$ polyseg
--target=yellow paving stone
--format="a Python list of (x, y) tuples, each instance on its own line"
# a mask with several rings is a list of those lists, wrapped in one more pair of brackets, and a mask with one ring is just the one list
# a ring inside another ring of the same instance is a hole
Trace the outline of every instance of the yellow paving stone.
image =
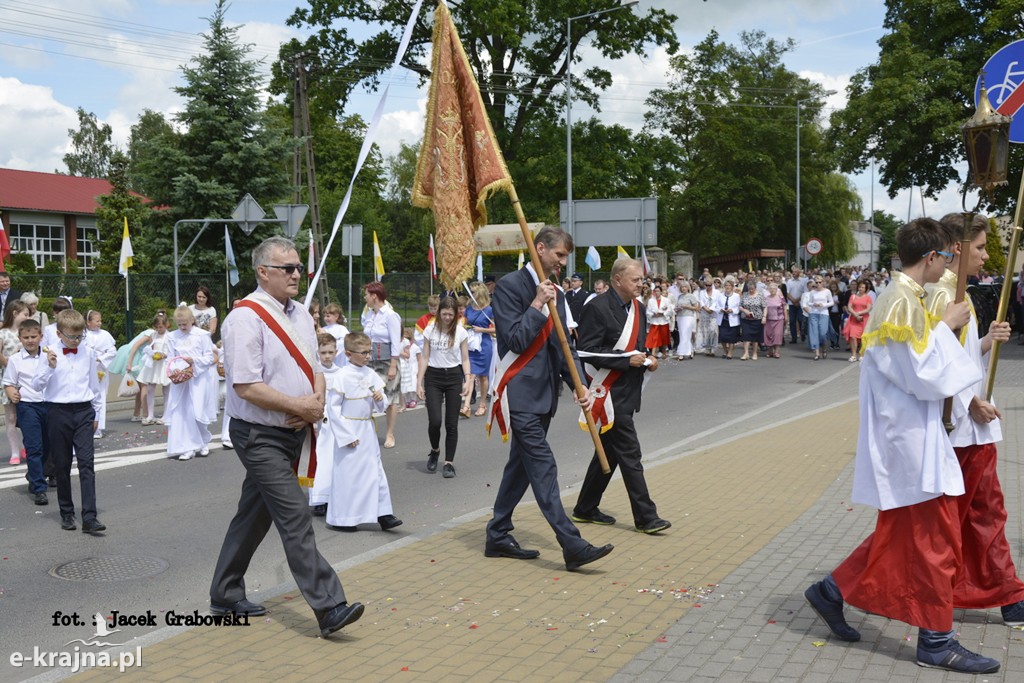
[[(792, 422), (648, 467), (648, 483), (661, 516), (673, 522), (673, 528), (654, 537), (634, 532), (625, 489), (618, 477), (610, 483), (601, 509), (620, 518), (617, 526), (580, 525), (582, 535), (593, 544), (615, 543), (614, 553), (574, 574), (566, 571), (554, 536), (533, 502), (522, 503), (515, 515), (516, 537), (524, 547), (539, 548), (543, 557), (530, 562), (482, 557), (485, 517), (460, 525), (346, 570), (340, 575), (348, 594), (368, 607), (362, 620), (327, 639), (320, 638), (313, 615), (297, 590), (265, 602), (272, 613), (244, 628), (198, 628), (143, 649), (144, 671), (119, 676), (119, 680), (208, 680), (213, 673), (222, 681), (234, 676), (273, 681), (298, 680), (421, 681), (448, 680), (606, 681), (690, 610), (729, 589), (716, 585), (816, 501), (853, 455), (857, 422), (846, 405), (816, 414), (816, 420)], [(78, 680), (100, 680), (99, 672), (86, 672)], [(827, 455), (813, 446), (828, 442)], [(563, 501), (571, 509), (575, 493)]]

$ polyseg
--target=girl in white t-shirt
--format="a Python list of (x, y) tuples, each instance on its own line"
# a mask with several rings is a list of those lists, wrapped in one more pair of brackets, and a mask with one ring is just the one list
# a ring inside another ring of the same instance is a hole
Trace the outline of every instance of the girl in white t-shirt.
[(436, 472), (440, 450), (441, 404), (445, 404), (444, 422), (446, 431), (445, 450), (445, 459), (442, 469), (443, 478), (452, 478), (456, 475), (453, 463), (458, 439), (458, 427), (461, 398), (467, 396), (472, 389), (468, 348), (468, 333), (463, 325), (458, 324), (457, 303), (452, 297), (444, 297), (439, 301), (437, 317), (423, 330), (424, 344), (419, 365), (418, 396), (426, 401), (428, 420), (428, 435), (431, 447), (427, 462), (427, 472)]

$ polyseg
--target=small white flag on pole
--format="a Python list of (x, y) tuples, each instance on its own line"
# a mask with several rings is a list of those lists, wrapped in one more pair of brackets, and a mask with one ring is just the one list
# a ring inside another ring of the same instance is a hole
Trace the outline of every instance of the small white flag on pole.
[(600, 255), (594, 246), (590, 246), (586, 255), (585, 262), (591, 269), (593, 271), (599, 270), (601, 267), (601, 260)]
[(229, 270), (229, 281), (232, 286), (238, 285), (239, 279), (239, 274), (232, 245), (227, 227), (225, 224), (225, 241), (226, 259)]

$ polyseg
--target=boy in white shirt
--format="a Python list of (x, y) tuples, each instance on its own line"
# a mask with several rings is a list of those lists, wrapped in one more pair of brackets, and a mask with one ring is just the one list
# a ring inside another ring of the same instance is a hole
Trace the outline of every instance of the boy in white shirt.
[(16, 406), (18, 427), (21, 431), (26, 452), (28, 487), (36, 505), (48, 505), (47, 484), (44, 472), (44, 464), (49, 452), (47, 428), (47, 405), (41, 391), (34, 390), (30, 385), (31, 380), (40, 370), (46, 360), (40, 352), (41, 328), (39, 321), (28, 319), (19, 324), (18, 333), (23, 349), (10, 358), (3, 379), (3, 385), (8, 398)]
[(56, 317), (57, 344), (46, 348), (46, 362), (30, 383), (33, 389), (43, 392), (44, 399), (50, 404), (48, 414), (48, 429), (51, 453), (54, 460), (62, 530), (76, 530), (75, 511), (70, 478), (73, 458), (77, 460), (82, 498), (82, 532), (92, 534), (104, 531), (106, 527), (97, 519), (96, 504), (93, 435), (98, 425), (96, 417), (102, 400), (99, 387), (98, 368), (95, 352), (82, 342), (85, 337), (85, 321), (82, 314), (72, 309), (61, 311)]

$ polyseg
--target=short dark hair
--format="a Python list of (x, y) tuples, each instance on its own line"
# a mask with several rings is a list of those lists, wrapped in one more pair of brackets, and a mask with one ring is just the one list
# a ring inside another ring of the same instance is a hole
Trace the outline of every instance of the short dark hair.
[(575, 246), (572, 238), (569, 233), (559, 227), (551, 226), (545, 226), (538, 232), (534, 238), (534, 244), (537, 245), (543, 244), (548, 250), (563, 245), (571, 252)]
[(33, 329), (41, 331), (41, 324), (36, 320), (32, 318), (28, 318), (20, 323), (18, 327), (19, 336), (22, 331), (32, 330)]
[(317, 341), (318, 347), (323, 345), (330, 344), (337, 346), (337, 339), (332, 334), (328, 333), (319, 333), (317, 336)]
[(896, 238), (897, 253), (904, 268), (915, 265), (932, 252), (947, 247), (948, 231), (939, 222), (931, 218), (923, 217), (912, 220), (897, 231)]
[(965, 215), (962, 213), (950, 213), (942, 217), (939, 222), (947, 232), (949, 232), (951, 237), (950, 244), (964, 240), (968, 241), (972, 241), (981, 233), (987, 233), (989, 229), (989, 221), (987, 217), (981, 214), (975, 214), (970, 225), (965, 228)]

